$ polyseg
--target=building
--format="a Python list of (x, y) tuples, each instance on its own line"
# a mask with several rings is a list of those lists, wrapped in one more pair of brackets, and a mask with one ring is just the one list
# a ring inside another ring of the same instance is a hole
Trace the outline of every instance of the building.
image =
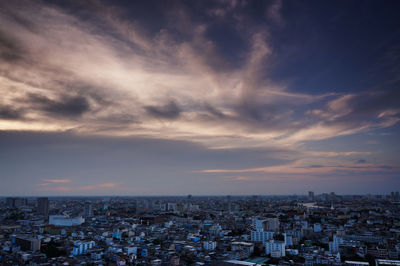
[(180, 258), (176, 256), (173, 256), (170, 261), (170, 265), (176, 266), (180, 265)]
[(204, 241), (203, 244), (203, 248), (206, 250), (215, 250), (217, 245), (218, 244), (214, 241)]
[(343, 264), (350, 266), (360, 266), (369, 265), (369, 263), (368, 262), (358, 261), (345, 261), (345, 263)]
[(47, 197), (42, 197), (37, 199), (38, 213), (38, 214), (42, 215), (47, 218), (49, 215), (49, 201)]
[(274, 240), (270, 240), (266, 242), (265, 243), (265, 251), (267, 255), (272, 255), (270, 256), (278, 258), (281, 257), (285, 257), (286, 255), (285, 242), (283, 241)]
[(309, 191), (308, 194), (308, 200), (310, 201), (314, 201), (315, 198), (314, 193), (313, 191)]
[(238, 259), (248, 258), (254, 251), (254, 245), (253, 243), (241, 242), (232, 242), (231, 245), (231, 249), (235, 254), (235, 258)]
[(20, 249), (23, 251), (36, 251), (40, 250), (41, 246), (41, 240), (39, 239), (28, 237), (17, 237), (15, 240), (16, 245), (20, 246)]
[(83, 224), (85, 221), (85, 219), (80, 216), (71, 218), (67, 216), (61, 215), (50, 215), (49, 218), (49, 224), (57, 226), (75, 226)]
[(90, 202), (86, 202), (84, 206), (84, 216), (85, 218), (89, 218), (93, 216), (93, 211), (92, 204)]
[(10, 208), (17, 208), (28, 205), (27, 204), (27, 199), (25, 198), (12, 197), (8, 197), (7, 199), (6, 197), (6, 206)]
[(252, 224), (256, 231), (263, 231), (264, 229), (265, 220), (255, 219), (253, 219), (252, 222)]
[(259, 242), (264, 243), (269, 240), (273, 239), (274, 233), (275, 232), (259, 230), (257, 231), (251, 231), (251, 241), (254, 242)]
[(316, 233), (318, 233), (322, 231), (322, 227), (320, 223), (315, 223), (313, 226), (313, 231)]
[(86, 254), (88, 250), (93, 248), (95, 244), (95, 242), (93, 241), (82, 242), (80, 241), (75, 241), (74, 244), (75, 248), (74, 246), (72, 250), (72, 255), (76, 256), (77, 255)]
[(333, 241), (330, 241), (329, 244), (329, 251), (332, 253), (338, 253), (339, 251), (339, 245), (343, 243), (343, 239), (340, 237), (336, 235), (333, 236)]
[(393, 265), (400, 266), (400, 260), (394, 260), (380, 259), (376, 259), (375, 262), (377, 266), (382, 265)]
[(279, 224), (279, 219), (277, 218), (268, 218), (266, 219), (267, 225), (267, 230), (272, 231), (277, 231), (279, 230), (280, 222)]

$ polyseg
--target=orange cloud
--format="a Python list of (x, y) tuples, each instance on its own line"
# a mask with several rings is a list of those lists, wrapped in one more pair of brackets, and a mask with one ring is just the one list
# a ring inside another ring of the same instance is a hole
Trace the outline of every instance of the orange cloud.
[(46, 187), (42, 187), (39, 189), (37, 190), (44, 191), (50, 191), (59, 192), (72, 191), (72, 188), (71, 187), (61, 186), (56, 187), (52, 187), (44, 186)]
[(59, 192), (66, 191), (74, 191), (72, 190), (89, 191), (101, 190), (118, 187), (118, 183), (106, 183), (90, 185), (80, 186), (51, 186), (60, 183), (68, 183), (72, 182), (71, 180), (67, 179), (52, 179), (51, 181), (49, 180), (45, 180), (49, 182), (37, 184), (38, 188), (37, 190), (44, 191), (56, 191), (54, 192), (61, 191)]
[(116, 187), (118, 185), (115, 183), (105, 183), (101, 184), (97, 184), (93, 185), (81, 186), (76, 189), (80, 190), (99, 190), (103, 189), (112, 188)]
[(69, 179), (43, 179), (44, 182), (51, 183), (69, 183), (72, 181)]
[(388, 172), (392, 171), (397, 167), (383, 167), (379, 165), (370, 164), (366, 164), (362, 166), (353, 163), (328, 165), (312, 165), (306, 164), (306, 162), (297, 161), (292, 163), (282, 165), (262, 167), (255, 168), (235, 169), (207, 169), (199, 171), (201, 173), (260, 173), (283, 174), (297, 175), (302, 174), (325, 174), (332, 173), (339, 170), (341, 171), (364, 172)]

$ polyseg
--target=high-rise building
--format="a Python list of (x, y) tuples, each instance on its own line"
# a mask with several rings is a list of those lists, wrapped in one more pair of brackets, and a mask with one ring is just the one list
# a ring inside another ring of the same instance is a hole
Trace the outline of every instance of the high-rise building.
[(38, 214), (42, 215), (47, 218), (49, 215), (49, 201), (47, 197), (42, 197), (37, 199), (38, 209)]
[(28, 205), (27, 204), (27, 200), (26, 198), (10, 197), (8, 198), (6, 198), (6, 206), (10, 208), (17, 208)]
[(331, 202), (335, 202), (337, 198), (336, 194), (334, 193), (336, 192), (331, 192), (330, 194), (330, 198), (329, 196)]
[(343, 239), (340, 237), (336, 235), (333, 235), (333, 241), (330, 241), (329, 244), (329, 250), (331, 253), (335, 253), (339, 252), (339, 245), (343, 243)]
[(39, 239), (34, 238), (30, 237), (17, 237), (15, 241), (16, 243), (16, 245), (20, 246), (20, 249), (24, 251), (36, 251), (40, 250), (41, 244), (41, 240)]
[(273, 257), (285, 257), (286, 255), (286, 250), (285, 243), (284, 241), (270, 240), (266, 242), (265, 243), (265, 251), (267, 255), (271, 255)]
[(15, 198), (8, 197), (7, 199), (6, 197), (6, 206), (9, 208), (14, 208), (15, 204)]
[(279, 224), (279, 219), (277, 218), (268, 218), (266, 219), (267, 225), (267, 230), (271, 231), (275, 231), (279, 230), (280, 222)]
[(314, 201), (314, 192), (313, 191), (309, 191), (308, 194), (308, 200), (310, 201)]
[(400, 201), (400, 196), (399, 191), (395, 192), (391, 192), (391, 200), (394, 201)]
[(93, 216), (93, 212), (92, 205), (90, 202), (86, 202), (84, 206), (84, 217), (87, 218), (91, 217)]
[(251, 241), (254, 242), (259, 242), (264, 243), (269, 240), (272, 240), (275, 233), (276, 232), (260, 230), (258, 231), (251, 231)]

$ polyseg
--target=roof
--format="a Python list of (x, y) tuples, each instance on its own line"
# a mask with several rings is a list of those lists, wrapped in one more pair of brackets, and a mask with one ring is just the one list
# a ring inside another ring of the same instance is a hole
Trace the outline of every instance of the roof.
[(244, 261), (234, 260), (226, 260), (228, 261), (224, 261), (227, 263), (239, 265), (259, 265), (256, 263)]

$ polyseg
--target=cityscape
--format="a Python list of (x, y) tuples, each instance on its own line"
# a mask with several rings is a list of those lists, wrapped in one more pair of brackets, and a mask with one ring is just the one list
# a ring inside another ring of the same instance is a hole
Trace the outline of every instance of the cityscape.
[(47, 266), (68, 265), (199, 266), (336, 265), (361, 266), (400, 265), (400, 0), (30, 0), (2, 0), (0, 4), (0, 266)]
[(10, 197), (2, 199), (0, 221), (0, 262), (5, 265), (234, 265), (399, 265), (400, 243), (400, 198), (399, 191), (386, 195), (338, 195), (333, 192), (320, 194), (311, 191), (306, 195), (276, 196), (225, 196), (115, 197), (46, 197), (34, 198)]

